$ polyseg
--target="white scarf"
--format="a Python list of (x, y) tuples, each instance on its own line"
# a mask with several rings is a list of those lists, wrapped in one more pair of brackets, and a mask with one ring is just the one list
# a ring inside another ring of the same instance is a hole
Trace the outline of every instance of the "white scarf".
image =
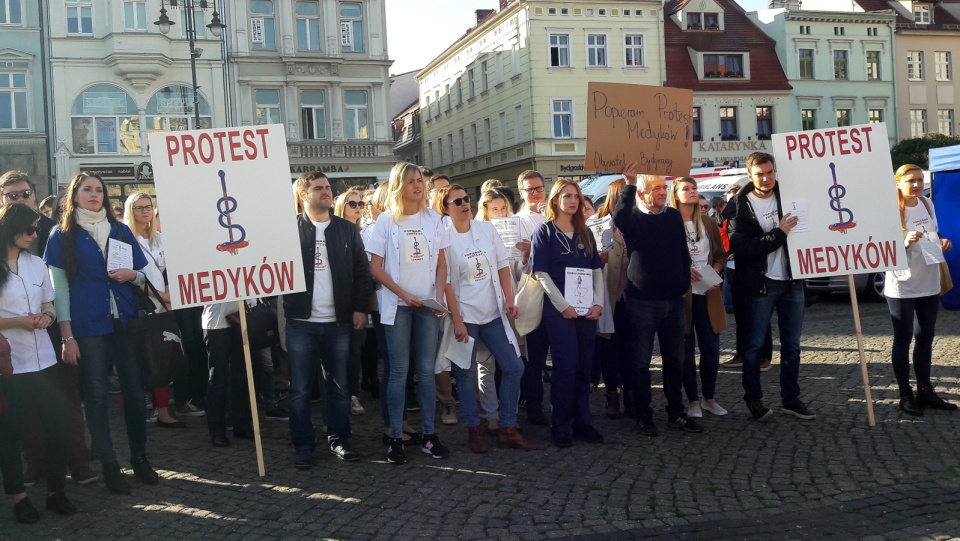
[(106, 254), (106, 246), (111, 230), (111, 225), (106, 216), (106, 209), (102, 208), (96, 212), (86, 210), (78, 207), (75, 211), (75, 215), (78, 225), (90, 234), (97, 243), (103, 253)]

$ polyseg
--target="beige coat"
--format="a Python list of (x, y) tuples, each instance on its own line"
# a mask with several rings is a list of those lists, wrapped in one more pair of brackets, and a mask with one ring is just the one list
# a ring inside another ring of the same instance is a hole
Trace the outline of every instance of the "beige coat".
[[(720, 270), (724, 269), (727, 259), (718, 225), (713, 219), (706, 219), (702, 221), (710, 242), (710, 251), (708, 255), (708, 263), (712, 266), (716, 263), (720, 264)], [(722, 298), (722, 288), (717, 288), (706, 293), (708, 311), (712, 329), (715, 333), (719, 333), (726, 329), (728, 325)], [(688, 290), (685, 299), (685, 333), (690, 333), (692, 325), (692, 290)]]

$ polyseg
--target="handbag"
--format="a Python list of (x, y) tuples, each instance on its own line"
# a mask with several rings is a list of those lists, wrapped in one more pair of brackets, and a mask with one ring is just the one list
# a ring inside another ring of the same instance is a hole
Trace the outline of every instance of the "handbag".
[[(169, 385), (172, 379), (172, 375), (186, 365), (186, 359), (183, 349), (178, 325), (173, 312), (160, 310), (151, 299), (148, 294), (138, 287), (132, 286), (139, 305), (138, 317), (130, 320), (127, 327), (140, 369), (145, 388), (152, 389)], [(148, 279), (144, 285), (159, 299), (159, 292)]]
[(520, 285), (514, 301), (521, 315), (514, 322), (518, 334), (522, 336), (527, 335), (538, 327), (542, 321), (544, 291), (538, 280), (533, 277), (531, 273), (524, 273), (521, 278)]
[[(266, 348), (271, 348), (280, 343), (277, 314), (275, 308), (261, 299), (258, 299), (256, 304), (251, 308), (245, 301), (243, 303), (246, 315), (247, 333), (247, 338), (251, 352)], [(239, 312), (225, 316), (234, 334), (242, 344), (243, 340), (241, 322)]]
[(954, 288), (954, 286), (950, 272), (948, 263), (944, 262), (939, 263), (940, 273), (940, 295), (942, 296)]

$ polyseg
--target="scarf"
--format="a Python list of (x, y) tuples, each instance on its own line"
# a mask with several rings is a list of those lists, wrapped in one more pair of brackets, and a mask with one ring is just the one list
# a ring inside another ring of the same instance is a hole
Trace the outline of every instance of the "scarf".
[(78, 207), (75, 211), (75, 217), (79, 226), (89, 233), (97, 243), (104, 255), (107, 250), (106, 246), (111, 230), (111, 225), (106, 216), (106, 209), (102, 207), (99, 211), (94, 212)]

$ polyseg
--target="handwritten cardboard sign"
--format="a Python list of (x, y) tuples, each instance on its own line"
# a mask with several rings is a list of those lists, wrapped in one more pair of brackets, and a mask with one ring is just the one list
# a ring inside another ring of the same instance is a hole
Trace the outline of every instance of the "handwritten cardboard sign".
[(692, 100), (692, 90), (631, 84), (589, 82), (588, 87), (587, 120), (587, 144), (585, 160), (585, 170), (619, 172), (629, 161), (639, 162), (638, 172), (659, 175), (686, 175), (692, 162)]

